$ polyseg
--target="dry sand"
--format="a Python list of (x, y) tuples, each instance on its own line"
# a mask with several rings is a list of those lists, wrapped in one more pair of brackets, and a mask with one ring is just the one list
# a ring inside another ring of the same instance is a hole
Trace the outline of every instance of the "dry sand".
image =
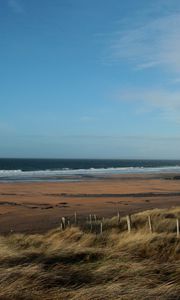
[(119, 210), (121, 215), (140, 211), (151, 208), (166, 208), (180, 205), (180, 180), (174, 180), (172, 174), (167, 176), (158, 174), (160, 175), (130, 175), (112, 176), (108, 178), (99, 178), (78, 182), (20, 183), (0, 183), (0, 233), (6, 234), (12, 232), (43, 232), (59, 225), (61, 216), (68, 216), (73, 222), (73, 215), (76, 210), (79, 220), (86, 217), (91, 213), (96, 214), (100, 217), (104, 217), (116, 215)]

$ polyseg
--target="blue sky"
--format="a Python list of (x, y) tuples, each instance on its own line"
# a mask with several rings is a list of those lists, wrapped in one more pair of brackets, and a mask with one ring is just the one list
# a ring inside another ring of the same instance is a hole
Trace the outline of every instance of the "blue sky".
[(1, 80), (0, 97), (0, 157), (37, 157), (68, 158), (145, 158), (180, 159), (180, 2), (175, 0), (168, 1), (164, 0), (121, 0), (1, 0), (0, 7), (0, 34), (1, 38), (0, 73)]

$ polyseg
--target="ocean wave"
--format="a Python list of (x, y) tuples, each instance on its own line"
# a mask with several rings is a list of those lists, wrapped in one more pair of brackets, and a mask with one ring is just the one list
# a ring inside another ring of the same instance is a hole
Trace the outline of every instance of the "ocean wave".
[(57, 170), (53, 170), (49, 169), (45, 170), (41, 170), (25, 171), (20, 169), (16, 170), (0, 170), (0, 179), (22, 179), (24, 178), (35, 179), (42, 178), (40, 179), (50, 178), (54, 178), (69, 176), (74, 176), (78, 175), (82, 176), (89, 175), (96, 175), (117, 174), (125, 174), (152, 173), (161, 173), (180, 172), (180, 166), (174, 166), (152, 167), (144, 167), (140, 166), (142, 167), (121, 167), (101, 168), (79, 169), (73, 169), (65, 168)]

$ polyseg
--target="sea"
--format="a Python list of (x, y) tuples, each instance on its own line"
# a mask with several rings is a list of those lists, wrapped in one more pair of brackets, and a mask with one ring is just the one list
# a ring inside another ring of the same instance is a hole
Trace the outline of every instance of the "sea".
[(46, 181), (56, 182), (57, 181), (80, 181), (89, 178), (89, 179), (93, 178), (118, 174), (135, 174), (168, 173), (180, 173), (180, 160), (142, 160), (108, 159), (28, 159), (2, 158), (0, 161), (0, 182), (23, 182)]

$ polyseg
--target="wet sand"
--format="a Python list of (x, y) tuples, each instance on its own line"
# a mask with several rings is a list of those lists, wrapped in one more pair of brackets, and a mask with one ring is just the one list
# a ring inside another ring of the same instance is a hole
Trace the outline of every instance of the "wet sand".
[(118, 210), (122, 216), (128, 213), (133, 213), (147, 209), (156, 208), (166, 208), (180, 205), (180, 183), (179, 176), (175, 177), (175, 174), (163, 175), (157, 174), (155, 175), (122, 175), (100, 178), (91, 178), (84, 181), (76, 182), (51, 182), (45, 183), (41, 182), (27, 183), (0, 183), (0, 233), (7, 234), (11, 232), (22, 232), (33, 233), (38, 232), (40, 233), (52, 228), (59, 226), (61, 216), (68, 216), (73, 223), (73, 214), (76, 210), (79, 220), (85, 218), (90, 214), (96, 214), (100, 217), (111, 217), (117, 214)]

